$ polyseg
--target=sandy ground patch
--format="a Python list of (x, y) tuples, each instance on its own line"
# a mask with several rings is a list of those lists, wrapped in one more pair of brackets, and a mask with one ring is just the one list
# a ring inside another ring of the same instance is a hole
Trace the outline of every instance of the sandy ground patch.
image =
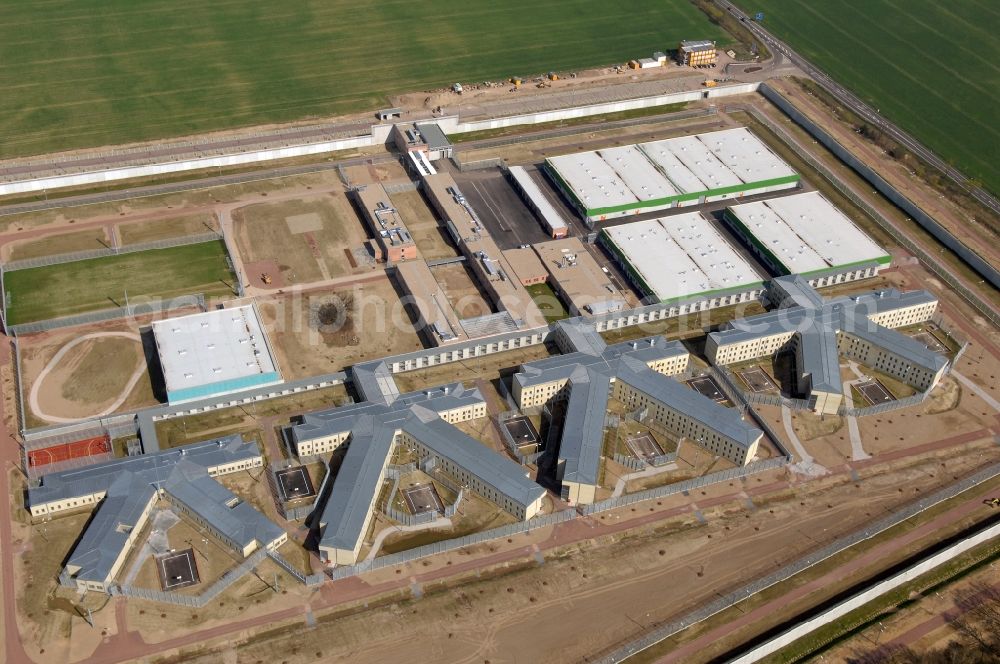
[[(146, 364), (143, 349), (137, 341), (119, 337), (103, 338), (90, 338), (71, 348), (49, 372), (37, 389), (41, 411), (50, 415), (68, 418), (90, 417), (105, 409), (119, 397), (137, 368)], [(62, 348), (84, 336), (103, 333), (122, 334), (139, 337), (141, 326), (149, 323), (144, 319), (140, 322), (121, 320), (24, 336), (18, 339), (21, 352), (21, 372), (26, 403), (26, 417), (29, 428), (50, 423), (31, 410), (29, 397), (45, 368)], [(128, 393), (127, 398), (114, 410), (122, 412), (155, 405), (158, 401), (153, 386), (154, 381), (159, 381), (158, 369), (154, 368), (153, 375), (146, 369)], [(173, 312), (179, 316), (193, 311)]]
[(471, 272), (464, 263), (457, 263), (432, 267), (431, 271), (460, 319), (473, 318), (490, 314), (493, 309), (478, 287)]
[(396, 207), (407, 228), (413, 237), (421, 256), (425, 260), (432, 260), (453, 257), (460, 255), (452, 243), (444, 226), (439, 223), (420, 192), (416, 191), (407, 191), (390, 195), (392, 202)]
[(57, 423), (110, 414), (123, 404), (146, 370), (141, 337), (128, 332), (97, 332), (74, 339), (60, 348), (38, 375), (29, 394), (30, 408), (36, 415), (51, 422)]
[(126, 245), (182, 237), (210, 232), (218, 232), (219, 226), (217, 215), (212, 212), (201, 212), (192, 214), (169, 218), (132, 222), (124, 222), (117, 225), (117, 232), (122, 245)]
[[(248, 264), (262, 262), (275, 263), (285, 285), (314, 282), (368, 270), (367, 266), (360, 268), (354, 267), (348, 257), (349, 253), (363, 244), (366, 238), (364, 228), (345, 196), (339, 192), (273, 203), (261, 203), (235, 209), (232, 213), (234, 233), (238, 249), (244, 262)], [(259, 285), (259, 273), (248, 273), (247, 277), (255, 285)]]
[[(337, 371), (361, 361), (422, 349), (420, 341), (399, 301), (400, 296), (387, 276), (381, 274), (356, 285), (339, 289), (313, 291), (303, 294), (290, 294), (258, 299), (258, 305), (270, 338), (279, 358), (279, 363), (286, 378), (299, 378)], [(342, 321), (326, 325), (320, 323), (316, 316), (319, 306), (348, 300), (353, 303), (349, 313)]]
[(103, 226), (81, 231), (47, 234), (40, 237), (14, 241), (3, 246), (2, 255), (4, 261), (13, 261), (69, 253), (104, 249), (112, 246), (105, 227)]
[(352, 185), (409, 181), (408, 175), (399, 162), (384, 162), (386, 163), (356, 165), (345, 167), (344, 171)]

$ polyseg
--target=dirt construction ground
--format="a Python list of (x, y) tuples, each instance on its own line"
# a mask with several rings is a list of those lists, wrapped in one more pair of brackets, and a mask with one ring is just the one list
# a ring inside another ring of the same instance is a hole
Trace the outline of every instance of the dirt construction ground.
[(140, 325), (133, 321), (112, 321), (85, 327), (57, 330), (21, 337), (18, 341), (21, 352), (21, 372), (26, 403), (26, 418), (29, 427), (46, 425), (65, 419), (87, 418), (110, 409), (122, 412), (155, 405), (157, 401), (140, 334)]
[[(517, 536), (512, 543), (525, 553), (507, 568), (505, 576), (493, 580), (488, 572), (457, 587), (435, 592), (434, 570), (462, 564), (462, 554), (449, 554), (407, 567), (399, 577), (393, 569), (324, 587), (320, 596), (339, 599), (409, 583), (419, 573), (423, 598), (415, 601), (397, 593), (387, 596), (388, 605), (354, 615), (320, 615), (317, 629), (300, 631), (301, 619), (293, 623), (294, 634), (286, 636), (278, 628), (254, 643), (224, 647), (237, 662), (253, 662), (277, 651), (288, 664), (349, 658), (351, 662), (381, 662), (402, 659), (419, 662), (512, 662), (525, 661), (578, 662), (601, 651), (604, 646), (684, 611), (696, 602), (704, 602), (748, 576), (763, 573), (815, 547), (814, 543), (850, 531), (877, 514), (913, 498), (896, 490), (944, 466), (956, 474), (978, 467), (978, 454), (947, 454), (873, 478), (862, 472), (863, 497), (844, 475), (806, 484), (782, 473), (753, 479), (749, 483), (707, 488), (705, 495), (677, 496), (648, 507), (644, 504), (595, 519), (603, 525), (637, 517), (637, 512), (673, 510), (678, 516), (658, 527), (608, 536), (549, 552), (540, 566), (532, 557), (530, 544), (536, 537)], [(512, 546), (502, 543), (482, 546), (468, 555), (479, 557)], [(589, 519), (565, 526), (565, 530), (590, 530)], [(753, 510), (733, 492), (742, 488), (752, 498)], [(707, 521), (701, 526), (692, 511), (697, 508)], [(547, 529), (542, 546), (557, 538)], [(985, 448), (995, 460), (1000, 452), (992, 446)], [(935, 483), (920, 481), (926, 491)]]
[[(422, 345), (399, 301), (400, 296), (385, 272), (376, 272), (351, 286), (332, 290), (328, 289), (258, 298), (258, 306), (273, 347), (277, 351), (279, 365), (286, 379), (302, 378), (341, 370), (358, 362), (421, 349)], [(316, 317), (320, 306), (330, 304), (345, 305), (345, 316), (326, 325)]]
[(431, 260), (454, 257), (460, 255), (452, 243), (444, 226), (439, 223), (420, 192), (416, 191), (391, 194), (391, 201), (396, 206), (400, 216), (416, 243), (421, 257), (425, 260)]
[(437, 266), (430, 269), (445, 293), (447, 299), (460, 319), (472, 318), (490, 314), (492, 310), (476, 283), (470, 269), (463, 263)]
[(361, 247), (367, 237), (363, 227), (346, 196), (340, 193), (330, 193), (325, 195), (273, 203), (263, 203), (235, 209), (232, 213), (236, 242), (247, 272), (245, 278), (255, 285), (261, 285), (261, 270), (254, 268), (258, 263), (277, 267), (278, 274), (271, 274), (272, 279), (279, 278), (282, 286), (316, 282), (369, 270), (368, 266), (358, 267), (352, 265), (351, 252)]

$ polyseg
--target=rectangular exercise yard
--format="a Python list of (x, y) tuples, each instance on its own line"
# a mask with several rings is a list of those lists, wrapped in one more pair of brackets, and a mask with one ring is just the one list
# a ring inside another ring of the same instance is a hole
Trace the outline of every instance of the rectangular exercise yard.
[(151, 299), (171, 298), (200, 293), (208, 296), (233, 294), (234, 277), (228, 265), (226, 251), (222, 240), (203, 243), (124, 254), (3, 273), (8, 325), (14, 325), (124, 306), (126, 289), (130, 305), (138, 305)]

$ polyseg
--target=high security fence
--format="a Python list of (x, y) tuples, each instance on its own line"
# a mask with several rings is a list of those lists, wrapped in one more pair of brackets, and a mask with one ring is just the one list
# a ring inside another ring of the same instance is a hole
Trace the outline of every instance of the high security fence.
[(93, 259), (118, 255), (204, 243), (221, 240), (221, 235), (213, 231), (192, 235), (141, 243), (116, 246), (84, 251), (59, 254), (34, 258), (10, 261), (3, 264), (4, 273), (14, 271)]
[(636, 457), (621, 454), (616, 452), (613, 456), (614, 461), (627, 468), (632, 470), (639, 471), (646, 469), (646, 463)]
[(726, 470), (680, 482), (621, 496), (579, 507), (580, 511), (583, 515), (590, 515), (649, 500), (685, 492), (726, 481), (745, 477), (758, 473), (783, 467), (790, 462), (790, 458), (783, 456), (751, 463), (746, 466)]
[(206, 302), (204, 294), (195, 294), (176, 298), (151, 300), (145, 300), (137, 303), (133, 302), (126, 306), (111, 308), (78, 315), (12, 325), (7, 325), (7, 334), (17, 336), (50, 330), (94, 323), (117, 319), (155, 314), (181, 308), (195, 307), (202, 311), (206, 310)]
[(513, 524), (474, 534), (430, 544), (393, 554), (378, 557), (349, 566), (336, 567), (329, 572), (333, 580), (348, 578), (372, 571), (402, 564), (423, 558), (481, 543), (525, 533), (535, 529), (573, 520), (578, 516), (574, 510), (565, 510), (560, 512), (535, 517), (529, 521)]
[(268, 556), (268, 551), (261, 548), (235, 568), (228, 571), (202, 594), (198, 595), (185, 595), (126, 585), (120, 585), (112, 586), (110, 594), (143, 599), (196, 608), (200, 608), (206, 605), (234, 583), (250, 572)]
[(308, 587), (313, 587), (321, 584), (326, 580), (326, 575), (321, 573), (311, 574), (304, 574), (285, 558), (279, 554), (275, 549), (267, 553), (268, 556), (294, 578)]
[(648, 633), (615, 650), (598, 661), (602, 664), (615, 664), (679, 632), (743, 601), (771, 586), (781, 582), (863, 541), (871, 538), (942, 502), (950, 499), (979, 484), (1000, 475), (1000, 464), (995, 464), (953, 485), (928, 496), (835, 541), (785, 566), (766, 576), (725, 594), (676, 620), (659, 626)]
[[(798, 155), (850, 200), (867, 214), (901, 246), (919, 259), (921, 264), (956, 291), (977, 311), (995, 325), (1000, 325), (1000, 317), (987, 302), (960, 283), (938, 260), (901, 232), (878, 211), (858, 196), (822, 163), (804, 151), (799, 151)], [(874, 175), (875, 180), (869, 180), (873, 186), (906, 211), (923, 226), (921, 219), (933, 220), (852, 155), (817, 125), (804, 116), (780, 95), (765, 84), (761, 84), (759, 91), (849, 166), (867, 178), (869, 173)], [(795, 142), (786, 131), (754, 108), (749, 106), (739, 106), (740, 110), (747, 112), (788, 145), (794, 146)], [(931, 233), (967, 261), (968, 250), (956, 249), (958, 241), (944, 229), (938, 226), (939, 231)], [(951, 242), (945, 240), (949, 237)]]

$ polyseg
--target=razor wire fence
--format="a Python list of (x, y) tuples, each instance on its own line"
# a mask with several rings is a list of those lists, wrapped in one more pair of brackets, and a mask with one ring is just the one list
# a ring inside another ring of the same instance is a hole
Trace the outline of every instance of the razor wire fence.
[(144, 300), (138, 303), (133, 302), (126, 305), (77, 315), (11, 325), (7, 326), (8, 334), (21, 335), (118, 319), (157, 314), (180, 308), (196, 307), (203, 311), (207, 308), (206, 299), (203, 293), (168, 299)]
[(42, 267), (146, 251), (166, 249), (221, 240), (221, 234), (213, 231), (192, 235), (133, 244), (108, 247), (97, 249), (51, 255), (10, 261), (3, 264), (3, 272), (12, 272), (20, 270)]
[(718, 613), (734, 606), (767, 588), (784, 581), (805, 570), (866, 540), (876, 536), (936, 505), (952, 498), (982, 483), (1000, 475), (1000, 464), (995, 464), (916, 502), (902, 508), (815, 551), (804, 556), (765, 576), (717, 598), (674, 621), (657, 626), (648, 633), (616, 649), (598, 661), (602, 664), (614, 664), (648, 648), (673, 635)]
[(649, 500), (691, 491), (696, 489), (731, 480), (747, 477), (751, 475), (783, 467), (790, 461), (789, 457), (781, 456), (765, 460), (753, 462), (745, 466), (722, 471), (680, 482), (620, 496), (602, 501), (580, 506), (579, 511), (584, 515), (590, 515)]
[(494, 540), (531, 532), (536, 529), (572, 520), (577, 517), (577, 513), (571, 509), (536, 517), (529, 520), (457, 538), (437, 542), (397, 553), (381, 556), (352, 565), (335, 567), (329, 573), (330, 577), (335, 580), (353, 577), (361, 574), (402, 564), (423, 558)]

